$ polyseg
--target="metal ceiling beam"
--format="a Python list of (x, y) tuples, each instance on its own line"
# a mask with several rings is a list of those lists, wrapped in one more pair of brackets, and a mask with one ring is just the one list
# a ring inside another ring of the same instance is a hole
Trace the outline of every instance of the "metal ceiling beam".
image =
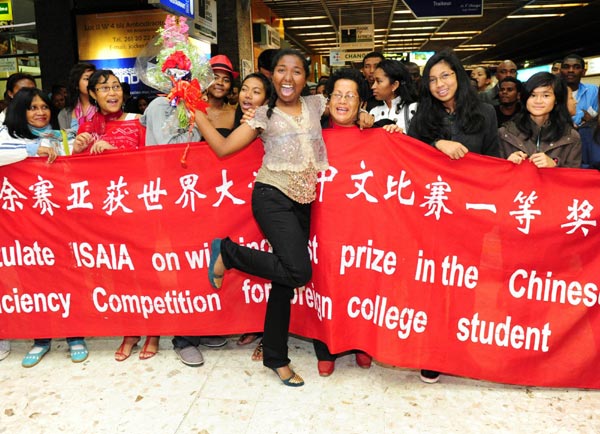
[(386, 30), (383, 41), (383, 46), (382, 53), (387, 47), (387, 42), (391, 27), (393, 23), (394, 13), (396, 9), (397, 4), (397, 0), (394, 0), (390, 11), (388, 22)]
[(295, 45), (302, 49), (306, 54), (315, 54), (312, 50), (308, 48), (303, 44), (297, 41), (298, 40), (289, 33), (285, 31), (284, 30), (285, 39), (292, 41)]
[(329, 19), (330, 22), (336, 34), (340, 33), (339, 32), (338, 28), (328, 7), (325, 0), (320, 0), (321, 4), (325, 13)]

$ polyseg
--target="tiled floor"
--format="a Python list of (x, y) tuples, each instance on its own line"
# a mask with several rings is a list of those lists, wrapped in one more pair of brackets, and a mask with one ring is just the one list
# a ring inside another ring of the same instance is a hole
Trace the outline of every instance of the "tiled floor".
[(159, 355), (146, 361), (133, 357), (121, 363), (114, 362), (113, 354), (121, 338), (89, 338), (90, 358), (82, 364), (71, 364), (64, 339), (54, 340), (52, 350), (37, 367), (25, 369), (20, 366), (21, 359), (31, 345), (31, 341), (13, 341), (11, 355), (0, 363), (0, 433), (36, 434), (43, 433), (100, 433), (219, 434), (384, 433), (600, 433), (600, 392), (589, 390), (531, 388), (502, 385), (448, 376), (435, 385), (421, 384), (415, 371), (387, 367), (376, 364), (369, 370), (358, 369), (352, 356), (344, 356), (337, 361), (335, 374), (328, 378), (319, 378), (311, 343), (294, 337), (290, 341), (290, 355), (294, 366), (306, 381), (306, 386), (296, 389), (282, 386), (273, 373), (249, 358), (254, 344), (244, 347), (236, 346), (234, 337), (222, 349), (202, 349), (206, 361), (203, 367), (192, 368), (182, 365), (171, 348), (170, 339), (162, 338)]

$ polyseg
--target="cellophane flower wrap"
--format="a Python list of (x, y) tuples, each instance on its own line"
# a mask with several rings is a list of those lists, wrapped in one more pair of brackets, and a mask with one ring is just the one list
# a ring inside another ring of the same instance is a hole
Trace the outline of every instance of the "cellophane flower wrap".
[(202, 99), (202, 89), (206, 89), (215, 78), (209, 62), (209, 57), (200, 52), (189, 40), (186, 18), (167, 15), (164, 26), (157, 30), (158, 35), (142, 51), (136, 60), (136, 70), (141, 80), (147, 85), (165, 93), (171, 104), (176, 110), (162, 128), (175, 134), (177, 130), (192, 128), (194, 123), (195, 110), (206, 110), (206, 104)]

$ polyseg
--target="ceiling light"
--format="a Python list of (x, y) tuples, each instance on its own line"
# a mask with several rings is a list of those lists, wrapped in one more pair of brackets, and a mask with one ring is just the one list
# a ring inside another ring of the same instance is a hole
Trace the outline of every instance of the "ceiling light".
[(434, 34), (439, 35), (445, 36), (458, 35), (476, 35), (482, 33), (479, 31), (456, 31), (454, 32), (437, 32)]
[(318, 19), (326, 19), (329, 17), (325, 16), (311, 16), (309, 17), (303, 17), (283, 18), (279, 18), (279, 20), (288, 21), (300, 21)]
[(527, 18), (525, 19), (532, 18), (544, 18), (557, 17), (561, 17), (565, 15), (564, 13), (557, 13), (553, 14), (534, 14), (514, 15), (510, 15), (505, 18), (512, 19), (516, 19)]
[(424, 26), (420, 27), (395, 27), (390, 29), (390, 31), (403, 31), (430, 30), (435, 29), (439, 26)]
[(395, 13), (393, 14), (411, 14), (411, 11), (409, 10), (398, 10), (393, 12)]
[[(445, 20), (441, 18), (433, 18), (431, 19), (419, 19), (418, 22), (439, 22)], [(415, 23), (415, 19), (411, 19), (407, 20), (394, 20), (391, 22), (396, 23)]]
[(332, 27), (331, 24), (323, 24), (319, 25), (315, 25), (297, 26), (287, 26), (286, 29), (301, 29), (320, 28), (330, 28)]
[(449, 40), (454, 40), (467, 39), (470, 37), (468, 36), (457, 36), (439, 37), (433, 36), (429, 39), (432, 41)]
[(526, 5), (522, 8), (527, 9), (541, 9), (545, 8), (548, 9), (561, 8), (578, 7), (582, 7), (587, 6), (590, 4), (586, 2), (587, 3), (569, 3), (553, 4), (531, 5)]
[(465, 45), (460, 45), (460, 47), (465, 48), (487, 48), (494, 47), (497, 45), (495, 44), (463, 44)]
[(297, 33), (296, 36), (315, 36), (332, 35), (336, 35), (336, 33), (332, 31), (333, 32), (320, 32), (302, 33)]
[(334, 43), (337, 39), (338, 38), (331, 37), (327, 38), (323, 37), (319, 38), (311, 39), (304, 39), (305, 42), (320, 41), (334, 41)]

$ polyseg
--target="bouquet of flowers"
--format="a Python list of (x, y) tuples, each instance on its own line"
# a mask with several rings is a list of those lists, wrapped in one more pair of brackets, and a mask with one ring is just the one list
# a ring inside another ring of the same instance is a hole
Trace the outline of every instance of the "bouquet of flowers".
[(147, 85), (164, 92), (169, 99), (172, 106), (176, 108), (175, 120), (176, 126), (171, 122), (167, 122), (166, 128), (192, 128), (194, 123), (195, 110), (205, 110), (207, 105), (202, 99), (202, 89), (206, 89), (215, 78), (207, 56), (202, 54), (195, 46), (190, 43), (188, 33), (189, 28), (184, 17), (176, 17), (172, 15), (167, 15), (164, 26), (157, 30), (158, 36), (154, 38), (136, 59), (136, 70), (141, 80)]

